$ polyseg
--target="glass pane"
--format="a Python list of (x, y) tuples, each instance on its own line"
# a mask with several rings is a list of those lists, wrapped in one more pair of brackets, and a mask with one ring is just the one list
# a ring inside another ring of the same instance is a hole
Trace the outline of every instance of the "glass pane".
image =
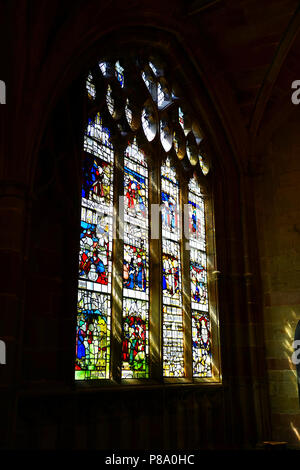
[(210, 377), (212, 376), (210, 327), (207, 281), (206, 231), (205, 224), (205, 210), (203, 197), (199, 186), (195, 178), (191, 178), (189, 185), (189, 217), (190, 249), (190, 269), (191, 291), (192, 327), (193, 377)]
[(80, 380), (109, 378), (110, 340), (111, 302), (112, 249), (113, 227), (113, 172), (114, 154), (108, 129), (103, 127), (99, 112), (94, 120), (89, 119), (84, 142), (84, 150), (88, 153), (84, 154), (82, 173), (81, 223), (78, 280), (78, 300), (75, 379)]
[(124, 239), (123, 284), (123, 331), (122, 354), (122, 378), (148, 378), (149, 374), (149, 342), (148, 338), (149, 334), (149, 231), (148, 208), (148, 169), (145, 154), (139, 148), (135, 140), (126, 149), (124, 160)]
[(110, 350), (110, 296), (79, 289), (78, 294), (78, 309), (76, 339), (76, 356), (75, 375), (78, 380), (105, 378), (109, 376)]
[(183, 330), (182, 298), (181, 277), (181, 259), (179, 203), (179, 188), (175, 170), (171, 165), (170, 161), (168, 158), (165, 163), (161, 168), (161, 198), (162, 208), (161, 212), (162, 222), (162, 278), (163, 300), (163, 372), (165, 377), (179, 377), (184, 376), (184, 353)]
[(94, 100), (96, 96), (96, 90), (95, 86), (93, 82), (93, 78), (91, 73), (89, 73), (89, 74), (86, 81), (86, 88), (88, 95), (88, 97), (92, 100)]
[(123, 89), (124, 86), (124, 69), (120, 64), (118, 60), (115, 65), (115, 73), (116, 77), (120, 84)]

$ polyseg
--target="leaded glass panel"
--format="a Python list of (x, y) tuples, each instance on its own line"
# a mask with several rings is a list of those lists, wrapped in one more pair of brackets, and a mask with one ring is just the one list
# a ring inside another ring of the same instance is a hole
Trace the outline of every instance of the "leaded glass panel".
[(189, 221), (190, 243), (190, 270), (191, 292), (192, 328), (193, 377), (211, 377), (212, 373), (211, 366), (211, 349), (208, 295), (207, 280), (206, 232), (205, 221), (205, 211), (204, 200), (200, 188), (195, 178), (191, 178), (189, 185)]
[(149, 325), (149, 231), (148, 208), (148, 167), (145, 154), (139, 148), (135, 139), (126, 149), (124, 160), (124, 251), (123, 274), (123, 325), (122, 360), (122, 378), (147, 378), (149, 374), (149, 354), (148, 347)]
[(81, 380), (109, 378), (111, 303), (112, 264), (113, 208), (113, 174), (114, 154), (108, 129), (103, 127), (101, 117), (98, 112), (94, 120), (89, 119), (84, 142), (83, 173), (81, 207), (81, 221), (78, 280), (78, 300), (75, 379)]
[(180, 240), (181, 238), (179, 210), (179, 187), (175, 170), (171, 165), (170, 159), (168, 158), (161, 168), (161, 198), (162, 208), (161, 212), (162, 224), (162, 279), (163, 301), (163, 371), (165, 377), (177, 377), (184, 376), (184, 352), (183, 329), (182, 299), (181, 276), (181, 247)]

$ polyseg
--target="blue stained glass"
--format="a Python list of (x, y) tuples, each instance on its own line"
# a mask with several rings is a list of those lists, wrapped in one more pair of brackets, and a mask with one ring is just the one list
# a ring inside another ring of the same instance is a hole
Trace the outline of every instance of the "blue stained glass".
[(147, 284), (147, 255), (146, 251), (142, 248), (138, 248), (134, 246), (124, 244), (124, 285), (127, 289), (131, 289), (140, 290), (146, 292)]
[(140, 149), (139, 148), (136, 141), (135, 137), (134, 140), (132, 144), (129, 143), (127, 147), (125, 152), (126, 158), (133, 162), (138, 164), (140, 169), (140, 165), (145, 166), (143, 167), (147, 168), (147, 163), (146, 161), (144, 152)]
[(115, 65), (115, 71), (116, 77), (120, 84), (123, 89), (124, 86), (124, 69), (120, 64), (118, 60)]
[(133, 176), (134, 176), (135, 179), (140, 182), (140, 183), (145, 185), (145, 178), (138, 173), (126, 167), (124, 167), (124, 171), (125, 171)]
[(169, 182), (173, 184), (174, 185), (179, 186), (179, 183), (176, 174), (176, 170), (171, 166), (171, 162), (169, 158), (167, 158), (164, 165), (162, 165), (161, 170), (161, 175), (164, 180)]
[(109, 148), (112, 148), (112, 144), (110, 139), (111, 137), (111, 133), (109, 129), (109, 128), (103, 126), (102, 121), (102, 117), (101, 119), (100, 113), (97, 113), (94, 119), (88, 118), (88, 123), (86, 135), (93, 138), (99, 142), (100, 142)]
[(107, 205), (110, 204), (111, 188), (111, 167), (108, 162), (98, 159), (96, 159), (87, 155), (84, 160), (83, 170), (83, 174), (82, 197), (88, 200), (92, 200), (98, 203), (102, 203)]

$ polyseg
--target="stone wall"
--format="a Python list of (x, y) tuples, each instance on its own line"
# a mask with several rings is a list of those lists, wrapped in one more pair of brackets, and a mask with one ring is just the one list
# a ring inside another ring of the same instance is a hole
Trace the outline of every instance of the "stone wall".
[(284, 126), (278, 130), (271, 140), (262, 157), (264, 161), (262, 173), (254, 178), (254, 183), (261, 271), (263, 286), (264, 317), (266, 350), (272, 417), (272, 439), (277, 440), (288, 441), (289, 445), (300, 445), (300, 411), (295, 367), (291, 360), (293, 351), (292, 344), (297, 323), (300, 318), (300, 198), (299, 194), (300, 184), (300, 147), (299, 136), (300, 122), (298, 108), (294, 114)]

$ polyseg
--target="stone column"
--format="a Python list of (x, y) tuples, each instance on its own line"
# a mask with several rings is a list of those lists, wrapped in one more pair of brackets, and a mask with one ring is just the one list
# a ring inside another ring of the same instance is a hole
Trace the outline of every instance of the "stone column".
[(16, 414), (18, 387), (20, 387), (21, 375), (23, 318), (24, 292), (26, 276), (26, 260), (28, 209), (28, 203), (27, 188), (22, 184), (1, 180), (0, 185), (0, 258), (2, 267), (0, 276), (1, 280), (0, 285), (0, 339), (5, 343), (5, 364), (0, 364), (0, 408), (2, 428), (0, 430), (0, 442), (4, 449), (12, 446)]

